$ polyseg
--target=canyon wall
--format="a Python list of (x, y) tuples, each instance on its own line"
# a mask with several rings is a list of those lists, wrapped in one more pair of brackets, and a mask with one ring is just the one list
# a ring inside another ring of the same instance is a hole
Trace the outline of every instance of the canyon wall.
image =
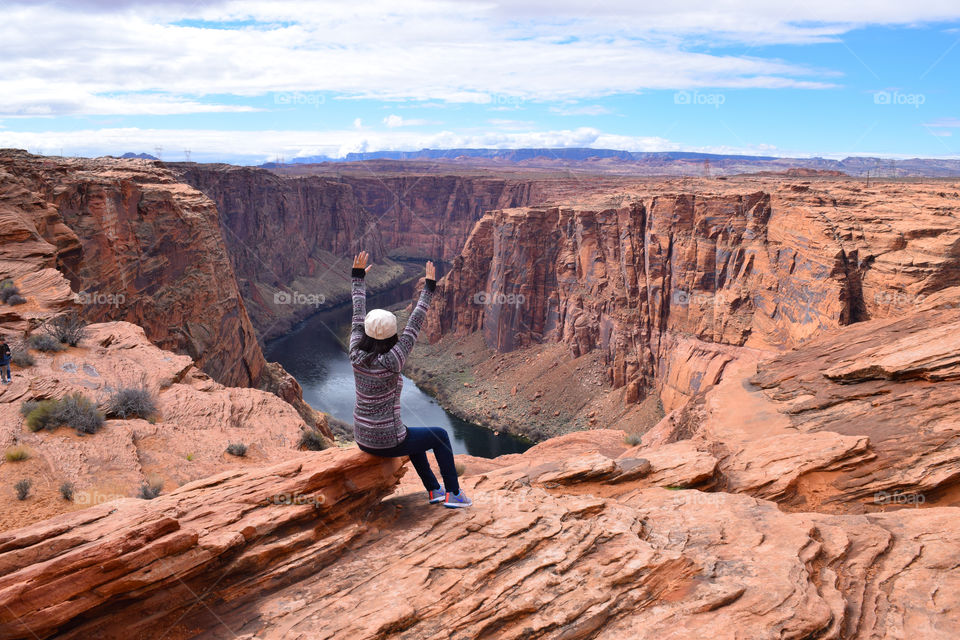
[(360, 248), (369, 251), (376, 265), (369, 276), (371, 291), (384, 288), (414, 273), (391, 259), (451, 260), (459, 253), (476, 220), (488, 209), (528, 205), (536, 190), (533, 182), (495, 178), (429, 175), (383, 175), (330, 177), (324, 176), (283, 177), (266, 170), (222, 165), (168, 164), (178, 177), (206, 194), (217, 204), (223, 236), (240, 288), (261, 340), (284, 332), (291, 325), (316, 310), (319, 298), (324, 306), (349, 299), (349, 270), (351, 258)]
[(3, 277), (12, 277), (27, 295), (29, 303), (10, 312), (11, 326), (24, 332), (58, 309), (77, 308), (88, 322), (123, 320), (143, 327), (149, 339), (162, 348), (189, 355), (201, 369), (226, 386), (266, 387), (295, 405), (310, 424), (322, 423), (324, 419), (303, 403), (298, 383), (276, 366), (268, 368), (235, 280), (232, 266), (222, 239), (217, 205), (199, 191), (179, 181), (170, 172), (155, 163), (137, 160), (44, 158), (17, 151), (0, 152), (0, 203), (3, 225), (11, 242), (4, 244), (0, 262)]
[(617, 208), (543, 207), (491, 211), (478, 222), (447, 276), (439, 283), (437, 300), (426, 325), (429, 340), (480, 332), (487, 346), (502, 353), (545, 343), (565, 344), (572, 359), (599, 350), (606, 365), (606, 382), (614, 389), (625, 388), (626, 403), (638, 402), (657, 391), (667, 412), (719, 379), (726, 365), (741, 354), (774, 351), (795, 347), (826, 330), (867, 319), (907, 313), (929, 295), (960, 279), (960, 226), (956, 221), (960, 195), (940, 184), (880, 184), (868, 188), (842, 181), (826, 185), (743, 179), (700, 187), (696, 195), (677, 193), (651, 185)]

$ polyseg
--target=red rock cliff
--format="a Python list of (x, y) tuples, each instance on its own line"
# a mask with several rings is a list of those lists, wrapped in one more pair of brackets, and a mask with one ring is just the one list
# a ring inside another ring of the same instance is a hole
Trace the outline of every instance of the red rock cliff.
[(627, 206), (606, 209), (551, 207), (497, 210), (481, 218), (439, 289), (438, 299), (428, 322), (428, 338), (481, 332), (487, 345), (502, 353), (542, 342), (566, 343), (573, 358), (599, 349), (604, 355), (609, 383), (615, 388), (627, 387), (626, 401), (642, 400), (650, 390), (659, 390), (668, 411), (718, 379), (725, 365), (737, 354), (728, 347), (776, 350), (793, 347), (826, 330), (869, 318), (906, 313), (929, 294), (954, 282), (960, 272), (960, 227), (954, 217), (960, 198), (936, 185), (878, 185), (867, 190), (846, 181), (816, 186), (744, 179), (691, 194), (675, 194), (650, 186)]
[(322, 295), (328, 304), (349, 298), (349, 264), (353, 254), (361, 248), (370, 251), (379, 268), (371, 272), (371, 286), (375, 290), (405, 276), (402, 267), (389, 262), (389, 258), (449, 260), (458, 255), (476, 220), (488, 209), (527, 205), (535, 186), (529, 181), (494, 178), (427, 175), (373, 175), (369, 177), (281, 176), (266, 170), (222, 165), (168, 164), (182, 180), (201, 190), (217, 203), (224, 239), (254, 323), (262, 339), (281, 332), (293, 322), (310, 314), (316, 307), (274, 304), (274, 294), (280, 291)]
[[(277, 366), (268, 369), (235, 280), (233, 270), (220, 234), (219, 214), (214, 203), (201, 192), (179, 181), (157, 163), (108, 159), (60, 159), (37, 157), (21, 151), (0, 152), (0, 203), (3, 228), (10, 242), (4, 244), (1, 267), (4, 277), (27, 278), (19, 282), (36, 300), (59, 292), (43, 305), (52, 311), (78, 302), (84, 317), (91, 322), (122, 320), (142, 326), (148, 338), (160, 347), (190, 355), (203, 370), (224, 385), (266, 387), (295, 405), (311, 425), (323, 420), (301, 401), (299, 385)], [(23, 317), (9, 318), (28, 329), (29, 318), (42, 319), (45, 315), (27, 311)], [(61, 285), (54, 268), (65, 276), (77, 297)], [(49, 283), (42, 282), (44, 270), (50, 271)]]

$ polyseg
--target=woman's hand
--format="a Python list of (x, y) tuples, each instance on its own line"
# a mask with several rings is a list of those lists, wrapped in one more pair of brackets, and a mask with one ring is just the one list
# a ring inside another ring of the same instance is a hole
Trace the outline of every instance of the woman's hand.
[(431, 261), (427, 261), (426, 266), (426, 279), (431, 280), (436, 280), (436, 271), (434, 263)]
[(353, 268), (358, 268), (363, 269), (367, 272), (372, 267), (372, 263), (368, 265), (369, 257), (369, 253), (365, 251), (362, 251), (354, 257)]

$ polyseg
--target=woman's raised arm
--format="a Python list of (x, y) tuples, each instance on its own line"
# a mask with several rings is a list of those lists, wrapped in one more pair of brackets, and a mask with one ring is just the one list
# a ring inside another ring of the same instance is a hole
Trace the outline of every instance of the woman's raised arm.
[(366, 312), (365, 287), (364, 276), (372, 265), (368, 265), (369, 257), (368, 251), (361, 251), (354, 259), (351, 273), (353, 310), (349, 349), (351, 353), (364, 336), (364, 323)]

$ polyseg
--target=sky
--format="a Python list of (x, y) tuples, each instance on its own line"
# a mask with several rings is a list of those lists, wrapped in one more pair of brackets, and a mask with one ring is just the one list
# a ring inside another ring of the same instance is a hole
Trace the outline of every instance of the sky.
[(960, 1), (714, 0), (672, 2), (537, 0), (507, 2), (460, 0), (287, 1), (217, 0), (86, 0), (54, 2), (0, 1), (0, 147), (24, 148), (38, 154), (95, 156), (144, 151), (168, 160), (223, 161), (246, 164), (316, 155), (339, 157), (358, 151), (464, 148), (587, 147), (643, 151), (689, 151), (784, 156), (960, 157)]

